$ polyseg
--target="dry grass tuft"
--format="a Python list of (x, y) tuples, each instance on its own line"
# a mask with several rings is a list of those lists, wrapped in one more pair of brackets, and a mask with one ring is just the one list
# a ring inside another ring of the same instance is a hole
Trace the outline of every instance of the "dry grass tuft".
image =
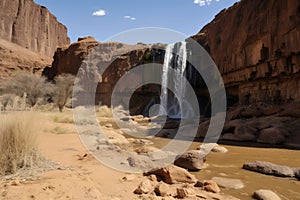
[(14, 112), (16, 113), (4, 114), (0, 115), (0, 175), (7, 175), (16, 173), (20, 169), (33, 167), (37, 164), (39, 157), (37, 149), (38, 145), (38, 131), (40, 130), (37, 126), (39, 123), (37, 114), (33, 112)]
[(112, 111), (111, 108), (107, 107), (109, 106), (103, 105), (105, 106), (100, 106), (97, 110), (98, 113), (97, 114), (98, 117), (113, 117)]

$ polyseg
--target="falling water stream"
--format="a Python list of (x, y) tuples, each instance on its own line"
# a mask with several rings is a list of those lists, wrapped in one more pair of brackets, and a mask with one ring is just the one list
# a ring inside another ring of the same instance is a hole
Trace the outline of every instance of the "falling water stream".
[[(187, 53), (186, 42), (184, 41), (182, 42), (170, 44), (166, 47), (166, 51), (164, 59), (162, 78), (161, 91), (160, 101), (162, 106), (160, 110), (160, 115), (168, 115), (169, 118), (188, 118), (193, 116), (193, 110), (189, 105), (188, 101), (186, 97), (186, 87), (187, 89), (186, 83), (187, 83), (185, 75), (187, 64)], [(168, 92), (168, 88), (172, 88), (172, 93)], [(185, 109), (181, 109), (183, 104)]]

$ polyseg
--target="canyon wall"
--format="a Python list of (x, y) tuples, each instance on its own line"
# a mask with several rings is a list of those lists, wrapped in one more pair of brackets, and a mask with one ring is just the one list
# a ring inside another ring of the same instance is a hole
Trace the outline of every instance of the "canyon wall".
[(269, 0), (265, 1), (257, 0), (242, 0), (231, 7), (220, 12), (211, 23), (207, 24), (200, 32), (192, 37), (202, 45), (210, 54), (219, 68), (226, 86), (228, 96), (234, 96), (238, 98), (241, 103), (245, 104), (264, 101), (265, 102), (300, 101), (299, 77), (300, 69), (300, 0)]
[(56, 17), (50, 13), (48, 9), (42, 6), (36, 4), (31, 0), (0, 0), (0, 39), (17, 44), (32, 51), (48, 57), (52, 57), (57, 47), (62, 45), (69, 44), (70, 41), (67, 35), (67, 29), (64, 25), (57, 21)]
[[(55, 76), (65, 73), (73, 74), (75, 77), (80, 69), (90, 76), (95, 76), (98, 82), (98, 86), (96, 92), (96, 104), (101, 103), (107, 105), (111, 105), (111, 95), (115, 85), (124, 74), (132, 68), (143, 63), (144, 61), (145, 53), (151, 48), (147, 45), (140, 44), (134, 45), (128, 45), (116, 42), (108, 42), (102, 43), (97, 41), (92, 37), (87, 37), (83, 38), (79, 38), (77, 42), (75, 42), (70, 45), (66, 45), (58, 48), (54, 56), (54, 60), (51, 67), (44, 68), (43, 74), (50, 79), (54, 79)], [(131, 84), (139, 80), (142, 77), (134, 76), (131, 81), (126, 84), (126, 87), (130, 87)], [(86, 90), (88, 96), (91, 91)], [(91, 72), (94, 74), (88, 74)]]

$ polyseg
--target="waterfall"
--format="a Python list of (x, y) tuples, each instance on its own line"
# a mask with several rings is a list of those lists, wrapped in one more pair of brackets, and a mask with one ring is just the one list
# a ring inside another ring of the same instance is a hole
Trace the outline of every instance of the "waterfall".
[[(187, 118), (191, 116), (191, 112), (190, 109), (181, 111), (179, 106), (187, 102), (185, 98), (186, 92), (186, 87), (185, 83), (187, 82), (185, 75), (187, 59), (187, 55), (186, 42), (184, 41), (179, 43), (171, 44), (166, 47), (166, 50), (164, 60), (162, 78), (161, 90), (160, 101), (163, 108), (161, 108), (159, 114), (162, 115), (167, 115), (171, 118)], [(177, 94), (177, 98), (173, 95), (168, 92), (168, 86), (172, 85), (173, 90), (172, 93)], [(172, 68), (174, 73), (169, 72)]]

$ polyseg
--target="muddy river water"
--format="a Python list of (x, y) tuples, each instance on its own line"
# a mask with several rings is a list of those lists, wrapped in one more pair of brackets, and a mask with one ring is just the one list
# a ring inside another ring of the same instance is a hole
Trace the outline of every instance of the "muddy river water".
[[(252, 162), (258, 160), (271, 162), (275, 164), (284, 165), (291, 167), (300, 167), (300, 150), (294, 150), (270, 148), (265, 148), (247, 147), (237, 146), (221, 145), (228, 149), (228, 153), (218, 153), (212, 152), (208, 154), (206, 162), (208, 167), (198, 172), (191, 172), (200, 180), (212, 179), (214, 177), (222, 177), (226, 178), (239, 179), (244, 183), (245, 187), (241, 189), (221, 189), (224, 193), (232, 195), (243, 200), (253, 199), (252, 194), (259, 189), (266, 189), (271, 190), (279, 195), (284, 200), (300, 200), (300, 182), (295, 179), (270, 176), (242, 169), (243, 163)], [(155, 146), (160, 147), (168, 141), (168, 139), (155, 139)], [(196, 149), (201, 144), (198, 142), (193, 142), (190, 149)]]

